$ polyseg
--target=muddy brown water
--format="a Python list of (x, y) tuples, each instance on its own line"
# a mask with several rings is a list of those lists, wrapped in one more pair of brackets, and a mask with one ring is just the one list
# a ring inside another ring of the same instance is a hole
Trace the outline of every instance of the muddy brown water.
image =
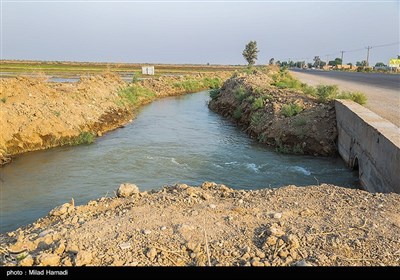
[(358, 178), (345, 165), (341, 158), (320, 158), (280, 154), (252, 140), (232, 123), (207, 109), (208, 91), (179, 97), (168, 98), (156, 101), (142, 108), (134, 122), (121, 129), (115, 130), (96, 140), (95, 144), (70, 147), (63, 147), (28, 153), (15, 158), (13, 163), (0, 169), (1, 199), (1, 232), (10, 231), (32, 222), (45, 215), (53, 208), (68, 201), (73, 197), (78, 205), (106, 195), (114, 197), (114, 191), (122, 182), (131, 182), (137, 184), (141, 190), (159, 189), (164, 185), (177, 183), (200, 184), (204, 181), (212, 181), (225, 184), (236, 189), (252, 189), (278, 187), (290, 184), (301, 186), (323, 183), (328, 183), (353, 188), (358, 186)]

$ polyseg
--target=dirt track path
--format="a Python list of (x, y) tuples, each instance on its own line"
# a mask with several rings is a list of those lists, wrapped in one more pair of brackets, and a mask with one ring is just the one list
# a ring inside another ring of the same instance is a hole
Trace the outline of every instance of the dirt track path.
[(398, 90), (389, 89), (377, 86), (368, 85), (354, 81), (346, 81), (339, 79), (318, 76), (312, 73), (306, 73), (294, 71), (291, 71), (292, 74), (303, 82), (314, 86), (320, 84), (335, 84), (339, 86), (339, 88), (343, 90), (360, 91), (366, 94), (368, 98), (367, 104), (364, 106), (372, 111), (391, 122), (400, 128), (400, 95)]

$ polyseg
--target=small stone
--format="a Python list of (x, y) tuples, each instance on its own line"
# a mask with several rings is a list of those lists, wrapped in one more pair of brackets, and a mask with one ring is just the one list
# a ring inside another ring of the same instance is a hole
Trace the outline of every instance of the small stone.
[(305, 260), (301, 260), (293, 264), (293, 266), (308, 267), (313, 266), (313, 265), (309, 263)]
[(203, 193), (202, 195), (201, 193), (201, 197), (203, 200), (207, 200), (206, 201), (211, 199), (213, 197), (211, 195), (207, 193)]
[(120, 197), (129, 197), (133, 195), (133, 194), (137, 194), (140, 193), (139, 189), (135, 184), (125, 183), (123, 184), (121, 184), (117, 191), (117, 196)]
[(267, 229), (267, 234), (274, 236), (279, 237), (283, 236), (285, 233), (284, 231), (277, 227), (272, 226)]
[(265, 258), (265, 253), (264, 253), (261, 251), (257, 251), (256, 254), (256, 256), (262, 259)]
[(98, 202), (93, 200), (94, 201), (89, 201), (88, 204), (88, 206), (97, 206)]
[(296, 249), (300, 247), (298, 238), (295, 235), (291, 234), (289, 235), (284, 235), (282, 238), (285, 242), (286, 243), (288, 244), (290, 249)]
[(151, 234), (151, 230), (146, 229), (141, 232), (146, 235), (147, 235)]
[(101, 137), (102, 136), (102, 132), (100, 131), (98, 131), (97, 134), (98, 137)]
[(245, 261), (247, 261), (250, 257), (249, 253), (246, 253), (242, 255), (241, 259)]
[(199, 252), (200, 250), (200, 244), (198, 243), (192, 242), (194, 241), (189, 241), (186, 246), (187, 248), (188, 249), (192, 251), (193, 252)]
[(215, 187), (217, 184), (213, 182), (204, 182), (201, 187), (203, 188), (201, 189), (207, 189)]
[(39, 232), (39, 237), (43, 237), (54, 232), (52, 229), (47, 229), (49, 230), (45, 230), (40, 233)]
[(66, 250), (68, 252), (73, 254), (77, 254), (79, 252), (79, 248), (76, 244), (70, 243), (72, 244), (68, 244)]
[(216, 207), (216, 205), (215, 204), (211, 204), (208, 206), (212, 209), (215, 209)]
[(312, 211), (310, 209), (306, 208), (306, 209), (300, 212), (300, 216), (304, 216), (303, 217), (312, 215)]
[(78, 223), (79, 217), (78, 216), (74, 216), (71, 221), (72, 224), (74, 224)]
[(62, 265), (65, 266), (72, 266), (72, 263), (69, 257), (67, 257), (62, 260)]
[(252, 262), (251, 260), (251, 265), (255, 267), (263, 267), (264, 265), (264, 263), (259, 261), (260, 260), (253, 260)]
[(231, 251), (231, 256), (234, 257), (239, 257), (240, 255), (241, 254), (237, 251), (233, 251), (232, 253)]
[(164, 231), (168, 228), (166, 226), (162, 226), (160, 229), (163, 231)]
[(58, 266), (60, 262), (60, 258), (58, 255), (54, 254), (47, 253), (43, 253), (37, 257), (37, 263), (43, 266)]
[(151, 248), (147, 250), (146, 256), (150, 259), (148, 260), (153, 261), (154, 259), (157, 255), (157, 250), (155, 248)]
[(266, 239), (265, 244), (266, 244), (270, 246), (271, 246), (275, 245), (277, 241), (277, 237), (273, 236), (270, 236)]
[(68, 213), (70, 208), (74, 208), (68, 203), (66, 203), (62, 205), (57, 207), (52, 210), (51, 210), (49, 214), (52, 216), (61, 216)]
[(119, 244), (119, 247), (123, 250), (130, 249), (131, 248), (131, 244), (128, 242), (123, 243)]
[(64, 252), (66, 247), (65, 246), (64, 242), (60, 242), (60, 244), (58, 246), (54, 251), (55, 254), (60, 255)]
[(243, 246), (243, 251), (246, 253), (250, 253), (251, 249), (249, 246), (245, 246), (244, 248)]
[(243, 204), (243, 199), (239, 199), (238, 202), (239, 204)]
[(26, 257), (19, 261), (19, 265), (22, 266), (32, 266), (34, 262), (33, 257), (31, 255), (27, 255)]
[(111, 264), (114, 266), (123, 266), (125, 262), (122, 260), (113, 260), (115, 261)]
[(282, 250), (279, 252), (279, 256), (283, 258), (286, 258), (289, 254), (290, 253), (286, 250)]
[(87, 265), (91, 263), (93, 257), (91, 252), (83, 251), (79, 251), (76, 256), (75, 263), (78, 266), (82, 266)]
[(278, 213), (273, 213), (272, 217), (276, 219), (278, 219), (282, 218), (282, 213), (280, 213), (276, 212)]

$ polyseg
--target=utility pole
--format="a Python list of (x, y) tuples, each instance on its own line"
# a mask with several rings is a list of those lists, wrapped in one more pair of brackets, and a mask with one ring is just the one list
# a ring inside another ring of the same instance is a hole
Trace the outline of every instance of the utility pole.
[(369, 53), (371, 48), (372, 50), (372, 47), (370, 46), (367, 47), (367, 52), (366, 65), (368, 68), (369, 64)]
[(329, 55), (326, 55), (326, 66), (327, 68), (325, 69), (329, 69), (328, 66), (328, 61), (329, 63), (328, 59), (329, 61)]
[(340, 51), (341, 53), (341, 67), (343, 64), (343, 55), (345, 51)]

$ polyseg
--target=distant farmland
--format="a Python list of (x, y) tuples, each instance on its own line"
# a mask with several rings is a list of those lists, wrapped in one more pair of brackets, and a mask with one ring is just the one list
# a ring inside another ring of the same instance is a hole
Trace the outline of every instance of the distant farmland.
[(121, 75), (129, 75), (134, 73), (141, 74), (141, 66), (151, 65), (155, 67), (156, 76), (161, 75), (172, 75), (204, 73), (208, 72), (225, 71), (232, 71), (243, 68), (243, 66), (217, 65), (182, 64), (156, 64), (106, 63), (80, 62), (65, 62), (33, 61), (2, 60), (0, 70), (5, 76), (10, 75), (43, 73), (48, 75), (65, 76), (78, 76), (84, 74), (94, 74), (104, 72), (106, 71), (115, 72)]

